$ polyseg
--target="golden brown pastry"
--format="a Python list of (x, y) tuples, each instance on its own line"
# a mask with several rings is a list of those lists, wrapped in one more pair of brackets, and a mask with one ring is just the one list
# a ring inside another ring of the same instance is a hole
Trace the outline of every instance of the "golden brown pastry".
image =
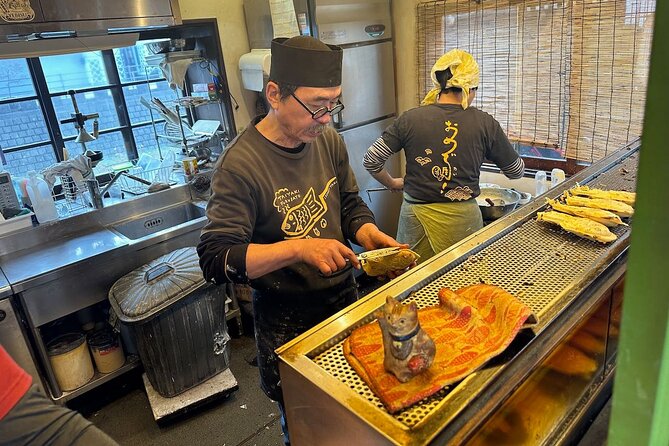
[(602, 224), (587, 218), (573, 216), (554, 211), (537, 212), (537, 221), (544, 221), (559, 225), (565, 230), (581, 237), (591, 240), (606, 243), (616, 240), (617, 236), (611, 232), (607, 227)]
[(546, 366), (560, 373), (568, 375), (589, 375), (596, 371), (598, 365), (596, 361), (578, 349), (567, 344), (558, 347), (557, 351), (552, 355), (546, 363)]
[(581, 350), (585, 353), (594, 355), (603, 353), (605, 348), (605, 343), (601, 340), (587, 332), (583, 330), (579, 330), (576, 334), (571, 337), (568, 342), (570, 345), (575, 347)]
[(547, 203), (551, 206), (553, 210), (579, 217), (587, 218), (602, 224), (608, 227), (615, 227), (619, 225), (623, 225), (627, 226), (620, 218), (617, 214), (603, 209), (592, 208), (579, 206), (572, 206), (561, 203), (556, 200), (547, 199)]
[(419, 258), (418, 254), (409, 249), (402, 249), (377, 257), (372, 256), (363, 258), (361, 260), (362, 269), (370, 276), (380, 276), (392, 271), (399, 271), (406, 268)]
[(605, 199), (619, 201), (632, 206), (635, 204), (636, 193), (632, 192), (613, 190), (605, 190), (593, 188), (586, 186), (577, 186), (570, 189), (569, 194), (591, 198)]
[(587, 198), (578, 196), (568, 195), (565, 199), (566, 203), (571, 206), (578, 206), (602, 209), (610, 211), (621, 217), (630, 217), (634, 214), (634, 209), (626, 203), (610, 199), (596, 198)]

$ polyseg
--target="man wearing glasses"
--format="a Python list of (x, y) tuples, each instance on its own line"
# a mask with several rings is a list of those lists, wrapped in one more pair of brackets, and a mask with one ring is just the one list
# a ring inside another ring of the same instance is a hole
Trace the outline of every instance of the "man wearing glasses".
[[(285, 421), (275, 349), (355, 301), (357, 297), (352, 267), (361, 267), (348, 241), (357, 243), (367, 250), (402, 245), (378, 229), (371, 212), (358, 195), (358, 189), (343, 140), (329, 124), (333, 115), (345, 109), (341, 99), (342, 50), (309, 37), (300, 37), (273, 39), (270, 76), (265, 92), (270, 109), (267, 115), (258, 117), (232, 142), (218, 162), (212, 180), (212, 195), (207, 208), (208, 223), (203, 230), (198, 248), (200, 263), (206, 278), (220, 284), (225, 282), (248, 283), (252, 286), (255, 333), (262, 388), (269, 397), (278, 402)], [(284, 424), (285, 439), (288, 444), (287, 431)]]

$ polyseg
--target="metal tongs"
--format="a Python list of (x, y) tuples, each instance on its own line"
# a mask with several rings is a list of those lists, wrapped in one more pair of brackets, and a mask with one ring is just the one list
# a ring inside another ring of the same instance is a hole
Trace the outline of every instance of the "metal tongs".
[(369, 260), (378, 260), (382, 258), (393, 254), (397, 252), (402, 248), (398, 247), (390, 247), (388, 248), (382, 248), (363, 252), (357, 255), (358, 260), (363, 263)]

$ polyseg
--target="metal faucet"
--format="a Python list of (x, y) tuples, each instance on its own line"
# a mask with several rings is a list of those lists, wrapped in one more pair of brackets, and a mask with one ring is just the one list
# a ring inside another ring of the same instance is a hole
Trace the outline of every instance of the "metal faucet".
[(102, 190), (100, 190), (98, 181), (93, 178), (86, 180), (86, 185), (91, 199), (91, 203), (95, 209), (100, 209), (104, 207), (103, 197), (108, 191), (111, 187), (125, 171), (120, 171), (115, 173), (111, 180), (106, 184)]
[(114, 174), (114, 175), (111, 180), (107, 183), (100, 193), (101, 197), (105, 197), (104, 196), (115, 182), (117, 181), (124, 172), (125, 171), (119, 171)]
[(94, 178), (86, 179), (85, 181), (88, 191), (90, 195), (91, 203), (95, 209), (100, 209), (104, 207), (102, 196), (103, 196), (100, 191), (98, 181)]

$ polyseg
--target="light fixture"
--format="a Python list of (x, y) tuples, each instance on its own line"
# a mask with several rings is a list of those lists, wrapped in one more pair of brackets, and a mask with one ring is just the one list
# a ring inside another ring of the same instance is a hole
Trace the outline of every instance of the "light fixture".
[(0, 43), (0, 59), (24, 58), (73, 53), (95, 51), (131, 46), (135, 45), (139, 37), (139, 33), (110, 34), (80, 37), (75, 36), (67, 37), (71, 33), (43, 33), (39, 35), (22, 36), (20, 40)]

